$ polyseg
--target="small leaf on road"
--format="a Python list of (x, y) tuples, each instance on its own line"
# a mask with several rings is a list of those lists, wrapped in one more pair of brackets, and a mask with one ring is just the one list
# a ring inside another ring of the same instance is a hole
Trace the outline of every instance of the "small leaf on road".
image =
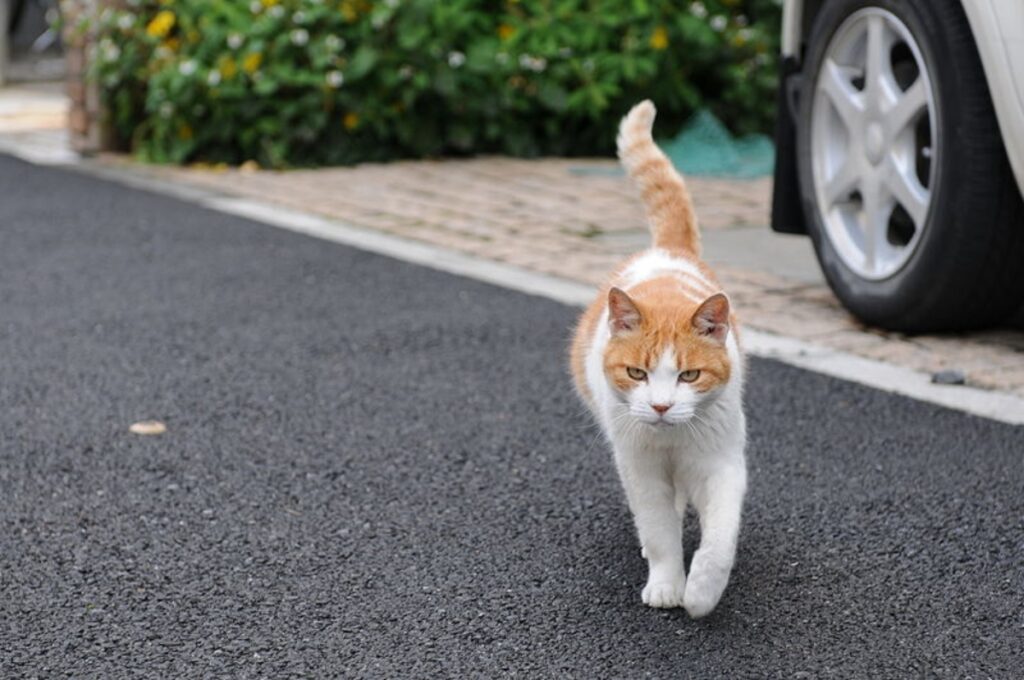
[(166, 432), (166, 426), (161, 422), (153, 420), (143, 421), (133, 423), (129, 428), (132, 433), (143, 435), (159, 435)]

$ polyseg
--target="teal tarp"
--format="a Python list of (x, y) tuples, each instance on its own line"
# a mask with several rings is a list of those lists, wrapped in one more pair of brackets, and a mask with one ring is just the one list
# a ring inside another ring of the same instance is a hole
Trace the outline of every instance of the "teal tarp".
[[(758, 134), (737, 138), (709, 111), (705, 109), (695, 114), (674, 139), (657, 141), (659, 145), (680, 171), (686, 175), (747, 179), (771, 175), (774, 167), (774, 144), (768, 136)], [(572, 167), (569, 172), (576, 175), (622, 175), (622, 168)]]
[(774, 145), (767, 135), (750, 135), (739, 138), (734, 137), (712, 113), (705, 109), (695, 114), (674, 139), (659, 141), (659, 145), (683, 174), (743, 178), (751, 178), (772, 174), (774, 162)]

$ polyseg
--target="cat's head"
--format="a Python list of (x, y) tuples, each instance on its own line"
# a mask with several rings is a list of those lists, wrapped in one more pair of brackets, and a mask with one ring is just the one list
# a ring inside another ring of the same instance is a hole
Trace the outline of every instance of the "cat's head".
[(608, 321), (611, 335), (604, 356), (604, 371), (609, 383), (628, 406), (629, 417), (652, 426), (666, 427), (687, 423), (700, 408), (716, 398), (728, 383), (734, 369), (727, 348), (727, 339), (730, 332), (730, 308), (728, 299), (721, 292), (701, 301), (694, 301), (675, 290), (666, 290), (655, 285), (642, 284), (633, 289), (632, 296), (618, 288), (612, 288), (608, 295)]

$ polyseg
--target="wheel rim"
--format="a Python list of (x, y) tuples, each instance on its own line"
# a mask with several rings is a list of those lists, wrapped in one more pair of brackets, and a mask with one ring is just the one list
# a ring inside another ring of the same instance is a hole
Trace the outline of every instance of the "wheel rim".
[(931, 206), (939, 151), (936, 108), (931, 79), (920, 50), (907, 26), (893, 14), (880, 8), (865, 8), (848, 17), (837, 30), (826, 49), (813, 94), (811, 117), (811, 152), (815, 198), (826, 236), (843, 262), (856, 274), (868, 280), (886, 279), (902, 269), (921, 242)]

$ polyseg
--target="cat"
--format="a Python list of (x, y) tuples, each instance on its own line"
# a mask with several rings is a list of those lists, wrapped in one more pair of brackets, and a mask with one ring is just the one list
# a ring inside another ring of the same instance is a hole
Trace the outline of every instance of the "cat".
[[(653, 236), (653, 246), (625, 261), (613, 274), (591, 306), (581, 315), (572, 344), (570, 363), (577, 390), (608, 439), (649, 570), (641, 601), (654, 608), (684, 607), (693, 618), (705, 616), (716, 607), (727, 584), (734, 563), (746, 484), (746, 425), (742, 402), (744, 362), (738, 340), (736, 319), (710, 268), (700, 260), (701, 243), (694, 210), (685, 182), (651, 138), (656, 109), (650, 100), (635, 105), (622, 121), (617, 140), (619, 159), (641, 190)], [(700, 516), (701, 540), (687, 575), (684, 571), (682, 527), (688, 504), (692, 504)]]

